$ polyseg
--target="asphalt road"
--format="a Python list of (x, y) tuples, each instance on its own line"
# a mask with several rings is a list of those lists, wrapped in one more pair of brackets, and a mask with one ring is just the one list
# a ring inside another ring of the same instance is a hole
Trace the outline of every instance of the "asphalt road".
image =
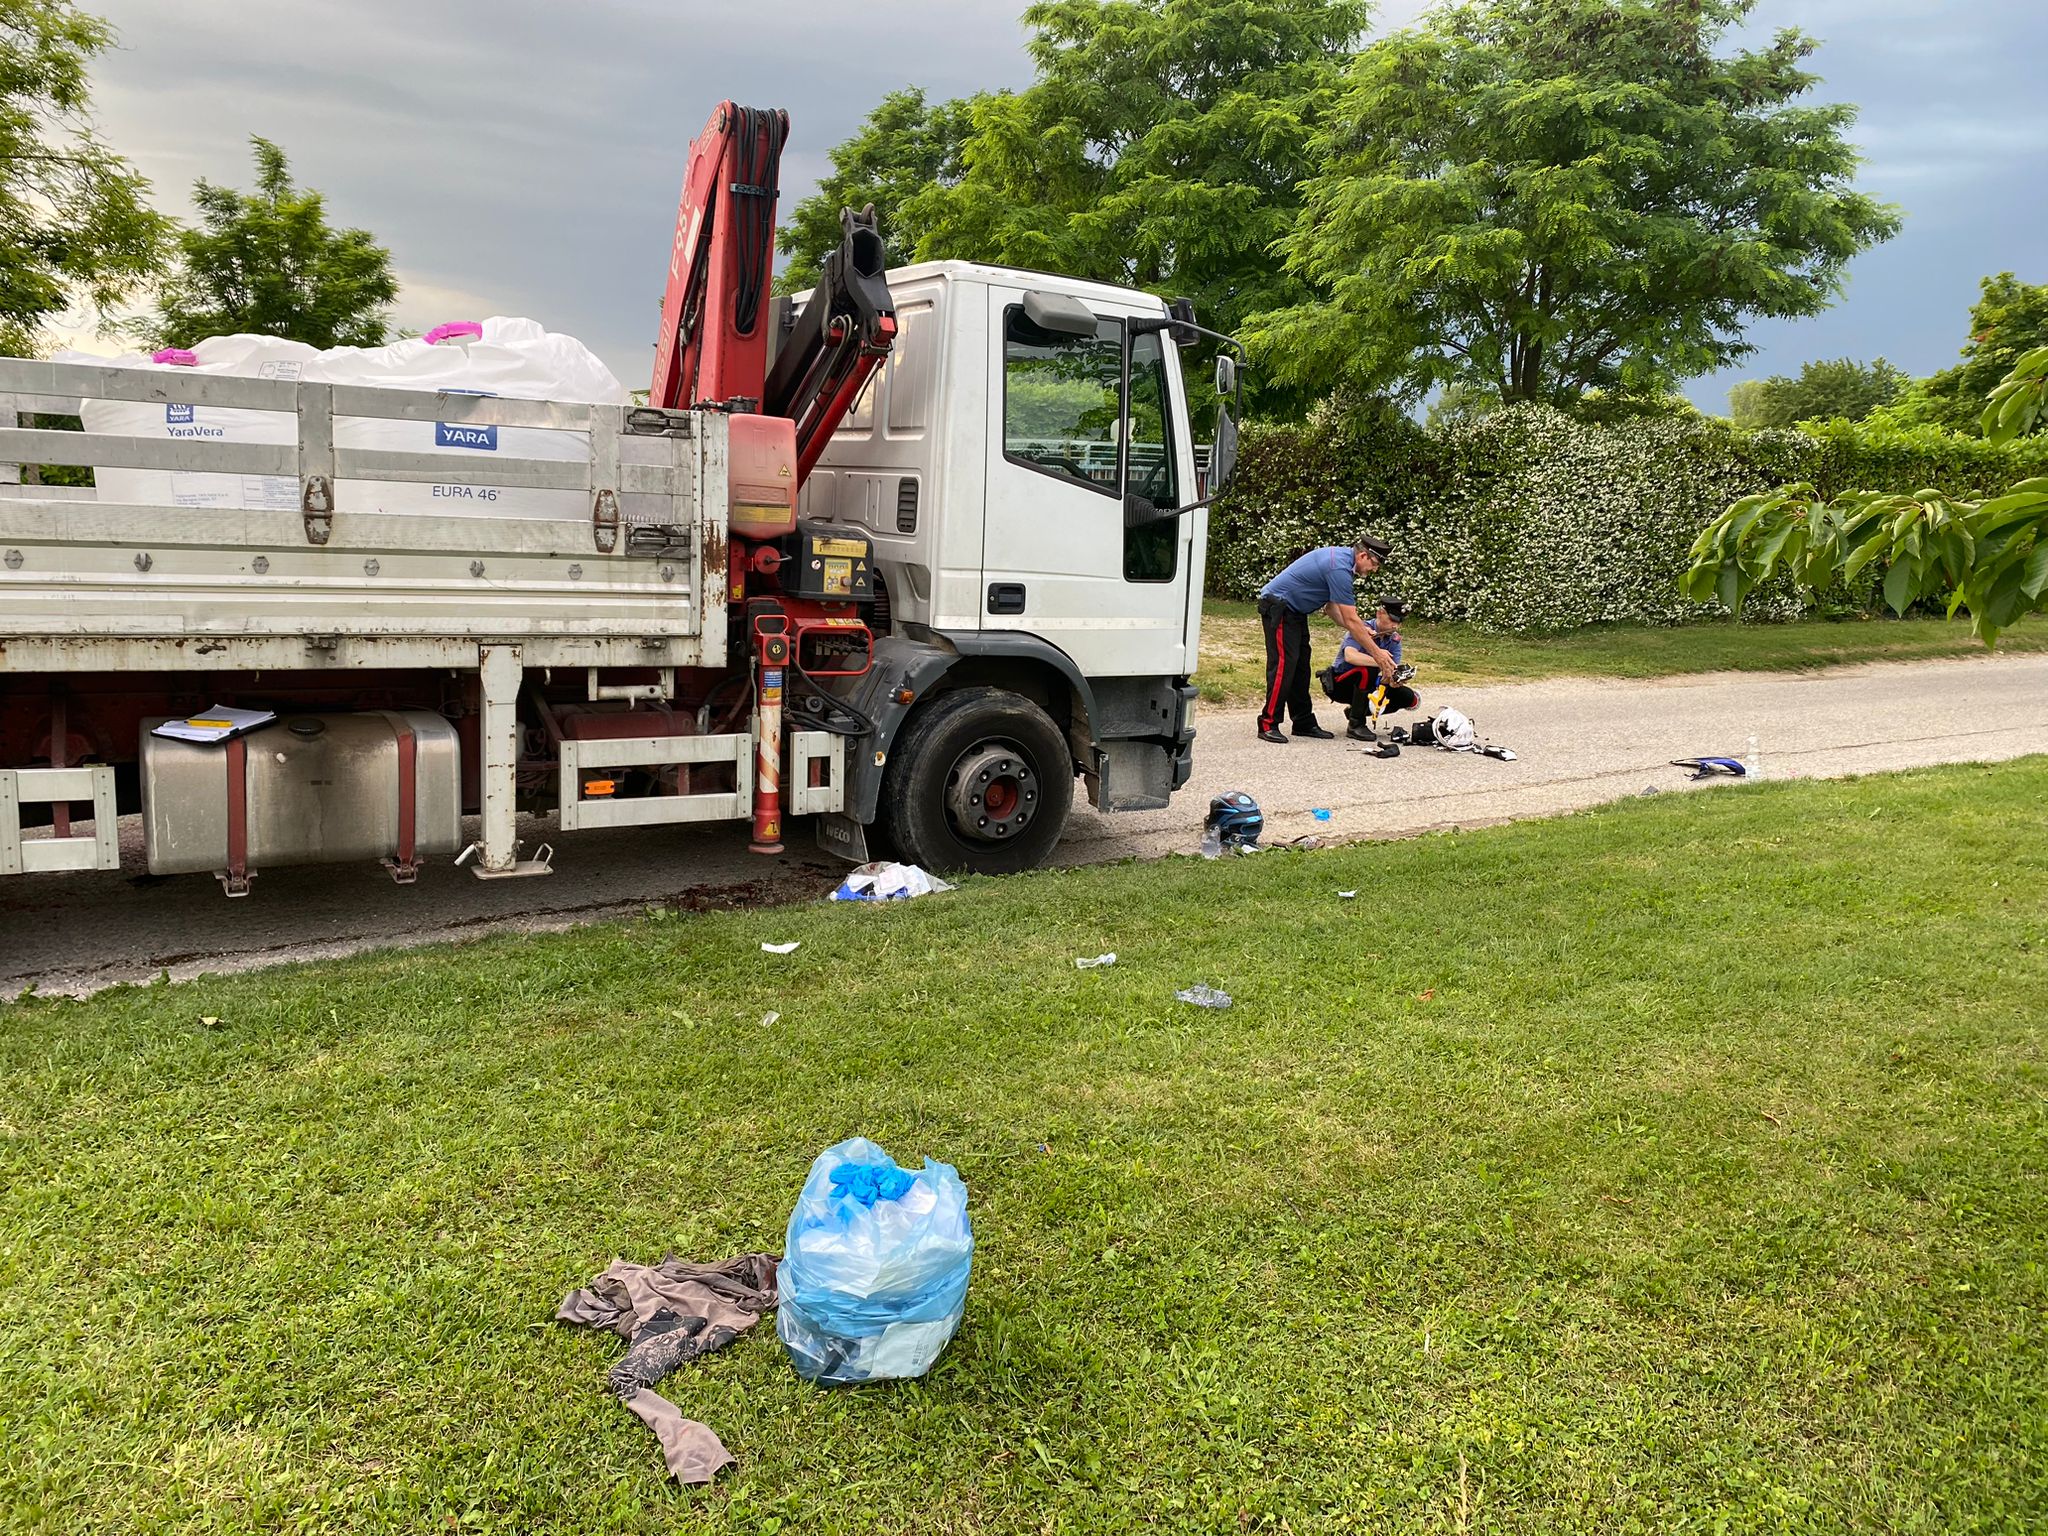
[[(1743, 756), (1755, 735), (1765, 778), (1825, 777), (2048, 752), (2048, 655), (1877, 666), (1802, 675), (1718, 674), (1636, 683), (1595, 679), (1436, 691), (1422, 678), (1425, 708), (1451, 703), (1473, 717), (1483, 738), (1514, 748), (1517, 762), (1415, 748), (1390, 761), (1367, 757), (1346, 740), (1258, 743), (1247, 708), (1203, 714), (1194, 781), (1169, 811), (1104, 817), (1081, 805), (1058, 856), (1073, 863), (1194, 851), (1209, 796), (1229, 788), (1249, 791), (1267, 811), (1270, 842), (1310, 835), (1329, 841), (1387, 837), (1555, 814), (1633, 794), (1693, 788), (1669, 759), (1705, 753)], [(583, 833), (560, 838), (552, 877), (483, 883), (443, 862), (403, 889), (373, 865), (263, 871), (249, 899), (228, 901), (208, 876), (156, 879), (144, 873), (136, 827), (125, 826), (123, 871), (0, 880), (0, 998), (25, 990), (78, 994), (167, 972), (174, 978), (508, 930), (552, 929), (660, 905), (700, 909), (822, 897), (844, 867), (813, 849), (800, 822), (779, 859), (748, 855), (743, 825)], [(553, 838), (550, 821), (523, 827), (529, 845)], [(1324, 723), (1342, 725), (1326, 705)]]

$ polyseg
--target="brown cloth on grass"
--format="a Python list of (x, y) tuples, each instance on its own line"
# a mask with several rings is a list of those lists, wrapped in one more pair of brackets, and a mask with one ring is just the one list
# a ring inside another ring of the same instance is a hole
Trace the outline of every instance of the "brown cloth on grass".
[(725, 1346), (777, 1306), (775, 1255), (746, 1254), (716, 1265), (690, 1264), (671, 1256), (652, 1266), (617, 1259), (585, 1288), (569, 1292), (557, 1310), (557, 1322), (611, 1330), (630, 1341), (630, 1349), (607, 1373), (608, 1388), (657, 1435), (669, 1473), (684, 1484), (706, 1484), (735, 1459), (707, 1425), (687, 1418), (652, 1387), (683, 1364)]

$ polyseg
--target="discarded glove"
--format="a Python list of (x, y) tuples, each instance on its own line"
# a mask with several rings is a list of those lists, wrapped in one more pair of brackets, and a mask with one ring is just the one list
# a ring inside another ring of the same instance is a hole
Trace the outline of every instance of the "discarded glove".
[(831, 1184), (834, 1195), (858, 1200), (863, 1206), (872, 1208), (878, 1199), (897, 1200), (907, 1193), (916, 1176), (891, 1162), (885, 1165), (842, 1163), (831, 1171)]
[(1701, 780), (1720, 775), (1735, 777), (1748, 777), (1748, 771), (1744, 763), (1732, 757), (1720, 756), (1700, 756), (1702, 757), (1673, 760), (1673, 766), (1688, 767), (1695, 770), (1690, 777), (1694, 780)]

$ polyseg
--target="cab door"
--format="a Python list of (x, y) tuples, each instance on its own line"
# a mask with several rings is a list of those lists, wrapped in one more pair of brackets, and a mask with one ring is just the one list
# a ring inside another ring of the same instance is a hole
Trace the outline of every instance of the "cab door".
[[(1170, 518), (1127, 531), (1120, 478), (1127, 468), (1129, 489), (1165, 508), (1191, 499), (1191, 452), (1178, 425), (1186, 419), (1175, 347), (1162, 331), (1128, 332), (1125, 315), (1097, 312), (1093, 334), (1043, 328), (1026, 313), (1025, 287), (990, 287), (991, 364), (983, 560), (982, 628), (1033, 633), (1064, 650), (1086, 676), (1178, 676), (1187, 673), (1188, 579), (1192, 566), (1192, 517)], [(1129, 369), (1129, 443), (1122, 443), (1127, 354)]]

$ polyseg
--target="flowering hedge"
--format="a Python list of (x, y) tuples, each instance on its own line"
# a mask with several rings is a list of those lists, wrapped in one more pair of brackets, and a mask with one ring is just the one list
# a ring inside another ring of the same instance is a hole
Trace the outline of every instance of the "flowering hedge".
[[(1379, 586), (1407, 597), (1419, 617), (1468, 620), (1503, 630), (1563, 629), (1600, 621), (1674, 623), (1725, 610), (1684, 600), (1676, 586), (1696, 534), (1734, 500), (1788, 482), (1809, 480), (1824, 497), (1843, 489), (1913, 490), (1938, 484), (1960, 495), (2001, 489), (2022, 475), (2048, 473), (2048, 442), (2003, 449), (1929, 428), (1873, 432), (1843, 423), (1752, 433), (1694, 414), (1665, 414), (1589, 424), (1535, 404), (1513, 407), (1433, 435), (1391, 408), (1373, 405), (1296, 426), (1248, 431), (1234, 481), (1212, 513), (1209, 568), (1212, 595), (1245, 599), (1297, 553), (1372, 531), (1396, 547)], [(1783, 619), (1810, 606), (1810, 596), (1782, 586), (1750, 597), (1744, 618)]]

